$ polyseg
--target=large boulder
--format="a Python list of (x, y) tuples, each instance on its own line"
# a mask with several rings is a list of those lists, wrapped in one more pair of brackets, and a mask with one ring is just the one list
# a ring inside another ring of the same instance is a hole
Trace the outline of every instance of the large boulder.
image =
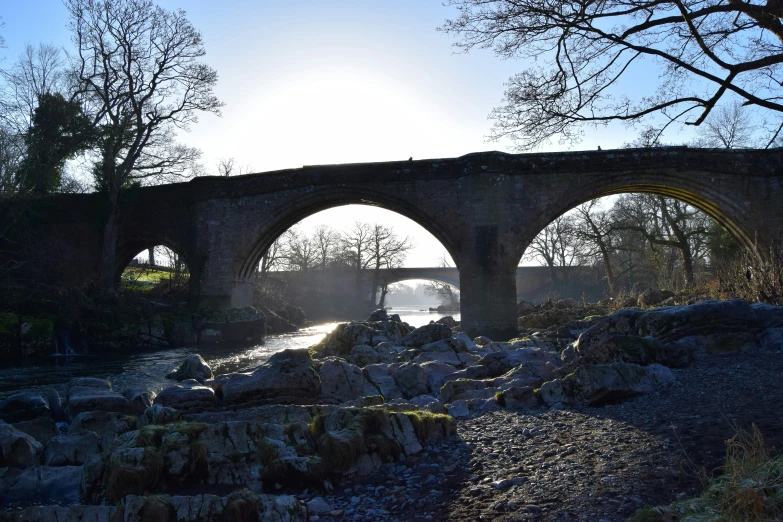
[(198, 340), (199, 344), (209, 344), (225, 342), (244, 344), (249, 344), (261, 342), (264, 336), (266, 327), (266, 317), (264, 313), (250, 306), (218, 310), (206, 310), (201, 312), (202, 316), (199, 326)]
[(152, 405), (156, 396), (155, 392), (141, 386), (131, 386), (124, 391), (123, 396), (130, 402), (133, 412), (138, 415), (143, 413), (148, 408)]
[(377, 389), (379, 394), (383, 396), (386, 401), (402, 398), (402, 393), (395, 381), (394, 376), (399, 365), (395, 364), (373, 364), (365, 367), (363, 372), (366, 380)]
[(57, 436), (61, 434), (56, 422), (50, 417), (39, 417), (34, 419), (26, 421), (22, 421), (12, 424), (16, 429), (29, 435), (42, 444), (44, 444), (53, 437)]
[(373, 345), (373, 338), (379, 335), (378, 331), (369, 324), (362, 322), (340, 323), (318, 343), (311, 348), (323, 356), (344, 356), (349, 354), (354, 346), (363, 345)]
[(364, 367), (371, 364), (392, 363), (398, 360), (396, 353), (392, 351), (387, 343), (381, 343), (375, 346), (363, 345), (354, 346), (350, 351), (350, 355), (346, 356), (347, 361), (360, 367)]
[(328, 358), (321, 365), (318, 372), (321, 382), (321, 398), (326, 401), (332, 403), (339, 403), (359, 398), (364, 396), (364, 392), (365, 380), (361, 368), (338, 358)]
[(675, 378), (671, 370), (664, 366), (657, 364), (643, 366), (627, 363), (617, 362), (609, 365), (586, 364), (577, 367), (574, 372), (563, 378), (544, 383), (539, 390), (542, 400), (548, 405), (559, 403), (567, 405), (596, 405), (652, 391), (658, 385), (673, 382)]
[(429, 389), (427, 375), (424, 369), (418, 363), (403, 363), (397, 370), (396, 375), (394, 380), (402, 394), (403, 398), (409, 399), (419, 395), (429, 393)]
[(751, 306), (754, 312), (760, 328), (779, 328), (783, 327), (783, 306), (777, 306), (764, 303), (756, 303)]
[(12, 423), (34, 419), (38, 417), (51, 417), (51, 412), (48, 403), (39, 393), (31, 392), (21, 392), (11, 396), (0, 402), (0, 420), (10, 423)]
[(63, 435), (54, 437), (47, 442), (45, 450), (45, 465), (50, 466), (81, 465), (85, 463), (90, 455), (98, 454), (100, 452), (98, 436), (91, 432), (77, 434)]
[(454, 374), (458, 370), (452, 365), (436, 361), (422, 363), (421, 366), (427, 378), (427, 384), (429, 389), (432, 394), (437, 395), (439, 391), (450, 375)]
[(575, 354), (581, 362), (596, 364), (609, 364), (615, 362), (625, 362), (642, 365), (657, 363), (665, 364), (666, 358), (666, 352), (662, 343), (654, 337), (642, 337), (629, 335), (613, 334), (597, 344), (594, 337), (586, 337), (583, 341), (581, 337), (574, 344)]
[(163, 425), (173, 423), (179, 421), (181, 418), (181, 414), (173, 408), (164, 406), (160, 404), (154, 404), (145, 410), (142, 415), (139, 416), (138, 423), (139, 428), (148, 425)]
[(43, 446), (32, 437), (8, 424), (4, 423), (0, 423), (0, 468), (6, 467), (23, 468), (37, 465), (39, 462), (39, 457), (43, 450)]
[(435, 323), (431, 323), (415, 329), (400, 340), (400, 344), (411, 347), (421, 347), (427, 344), (450, 338), (452, 334), (451, 328), (443, 324)]
[(192, 380), (186, 380), (179, 384), (166, 388), (159, 393), (155, 399), (154, 403), (181, 411), (197, 411), (215, 406), (216, 400), (215, 392), (212, 388), (201, 385), (198, 381)]
[(219, 383), (225, 405), (232, 405), (249, 402), (256, 403), (275, 403), (285, 404), (296, 403), (309, 404), (315, 402), (321, 391), (320, 380), (308, 351), (304, 349), (287, 349), (274, 354), (264, 363), (251, 373), (242, 373), (230, 374)]
[(198, 354), (191, 354), (181, 363), (178, 369), (166, 375), (166, 378), (173, 379), (179, 382), (188, 379), (194, 379), (203, 384), (209, 379), (213, 378), (213, 373), (211, 369), (204, 359)]
[(650, 288), (639, 295), (636, 304), (641, 307), (646, 306), (651, 306), (656, 305), (675, 295), (674, 293), (670, 291)]
[(133, 410), (129, 401), (121, 395), (112, 391), (110, 381), (94, 378), (78, 378), (68, 382), (66, 396), (67, 404), (66, 409), (68, 416), (72, 419), (84, 412), (95, 411), (111, 411), (130, 414)]

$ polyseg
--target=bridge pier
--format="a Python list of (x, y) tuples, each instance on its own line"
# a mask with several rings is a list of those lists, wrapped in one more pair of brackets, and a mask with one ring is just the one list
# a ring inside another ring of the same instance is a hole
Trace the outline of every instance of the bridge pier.
[(472, 237), (464, 243), (460, 253), (459, 264), (459, 274), (462, 329), (471, 336), (483, 335), (497, 341), (504, 341), (515, 337), (518, 333), (516, 307), (516, 258), (508, 253), (514, 251), (505, 245), (511, 237), (506, 230), (498, 231), (499, 226), (471, 226)]

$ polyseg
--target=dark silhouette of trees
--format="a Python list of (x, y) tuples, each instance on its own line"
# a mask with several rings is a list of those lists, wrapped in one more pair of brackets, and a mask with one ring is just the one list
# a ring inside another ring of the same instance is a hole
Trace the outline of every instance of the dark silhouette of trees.
[[(674, 122), (700, 126), (720, 104), (738, 101), (769, 116), (768, 145), (773, 143), (783, 127), (782, 115), (783, 12), (777, 2), (757, 3), (728, 0), (640, 0), (595, 2), (583, 0), (567, 3), (544, 0), (451, 0), (446, 4), (457, 7), (458, 15), (445, 23), (441, 29), (460, 38), (455, 45), (466, 52), (474, 48), (488, 48), (504, 59), (527, 59), (531, 66), (508, 80), (503, 104), (490, 113), (495, 122), (491, 138), (510, 137), (522, 151), (534, 148), (556, 137), (565, 144), (580, 142), (585, 125), (602, 125), (613, 121), (628, 122), (655, 119), (664, 127)], [(643, 73), (644, 84), (634, 76)], [(652, 66), (657, 75), (647, 75)]]
[(115, 264), (121, 195), (128, 186), (190, 175), (200, 154), (197, 150), (175, 143), (174, 138), (176, 129), (186, 129), (203, 112), (219, 114), (222, 104), (213, 93), (218, 73), (199, 60), (206, 54), (201, 35), (190, 23), (182, 10), (167, 11), (146, 0), (67, 0), (66, 5), (71, 17), (70, 27), (75, 48), (73, 61), (76, 96), (85, 106), (98, 137), (96, 151), (99, 158), (93, 170), (97, 188), (106, 194), (109, 206), (104, 232), (100, 286), (105, 293), (113, 293)]

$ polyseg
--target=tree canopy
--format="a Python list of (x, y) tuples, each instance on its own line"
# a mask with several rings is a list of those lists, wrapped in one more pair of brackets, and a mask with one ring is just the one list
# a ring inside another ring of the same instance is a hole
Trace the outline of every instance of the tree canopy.
[(490, 116), (496, 121), (490, 138), (511, 138), (521, 150), (532, 149), (554, 138), (570, 145), (581, 140), (585, 125), (599, 125), (614, 121), (633, 122), (653, 118), (661, 130), (673, 122), (699, 126), (720, 103), (738, 100), (746, 107), (758, 108), (767, 131), (767, 144), (773, 144), (783, 127), (783, 70), (783, 10), (778, 2), (725, 0), (463, 0), (450, 0), (448, 4), (456, 7), (459, 15), (445, 23), (441, 29), (458, 37), (458, 49), (488, 48), (504, 59), (527, 59), (531, 66), (509, 79), (503, 103)]

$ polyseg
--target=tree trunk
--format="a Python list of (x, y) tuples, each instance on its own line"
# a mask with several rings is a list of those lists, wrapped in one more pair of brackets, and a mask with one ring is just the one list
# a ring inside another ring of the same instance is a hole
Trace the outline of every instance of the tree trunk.
[(377, 293), (379, 282), (379, 276), (380, 264), (376, 262), (373, 272), (372, 286), (371, 301), (372, 307), (375, 308), (376, 304)]
[(156, 266), (155, 259), (154, 251), (155, 247), (152, 247), (148, 249), (148, 265), (152, 267)]
[(617, 290), (610, 257), (608, 249), (606, 249), (604, 245), (601, 245), (601, 249), (604, 266), (611, 295), (613, 297), (617, 295)]

